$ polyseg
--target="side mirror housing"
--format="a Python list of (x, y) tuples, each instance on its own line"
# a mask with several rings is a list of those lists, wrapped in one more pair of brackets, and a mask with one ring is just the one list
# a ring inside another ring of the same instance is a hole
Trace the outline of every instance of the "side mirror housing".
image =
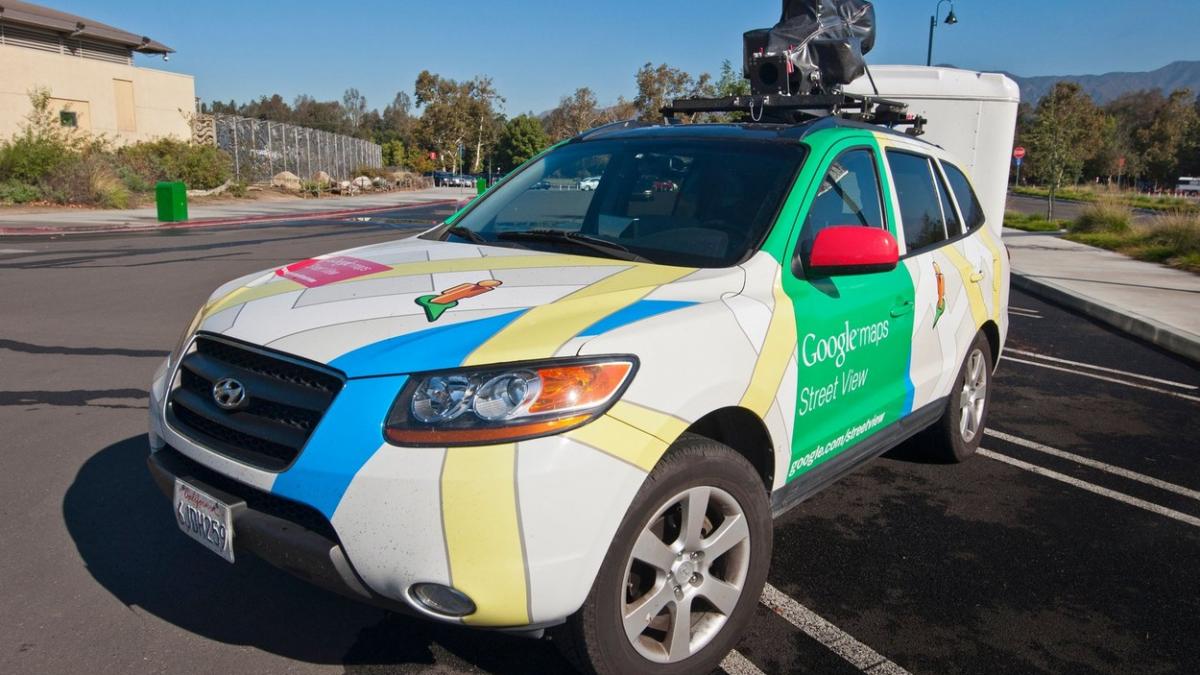
[(898, 241), (884, 229), (861, 226), (831, 226), (819, 232), (806, 257), (804, 268), (809, 276), (830, 276), (864, 274), (883, 272), (896, 269), (899, 259)]

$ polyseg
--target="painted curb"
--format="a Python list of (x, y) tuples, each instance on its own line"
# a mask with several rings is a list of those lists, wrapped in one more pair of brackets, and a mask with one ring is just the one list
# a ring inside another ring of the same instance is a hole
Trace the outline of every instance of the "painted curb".
[(133, 233), (259, 223), (283, 221), (301, 221), (369, 215), (403, 209), (463, 203), (467, 200), (453, 199), (440, 199), (431, 201), (397, 204), (398, 205), (293, 213), (285, 213), (233, 218), (217, 218), (201, 219), (170, 223), (159, 223), (148, 225), (116, 226), (55, 226), (51, 225), (22, 228), (8, 228), (0, 227), (0, 236), (11, 237), (84, 234)]
[(1019, 289), (1083, 314), (1157, 346), (1162, 349), (1196, 363), (1200, 363), (1200, 336), (1192, 334), (1066, 288), (1058, 284), (1013, 270), (1011, 278), (1012, 285)]

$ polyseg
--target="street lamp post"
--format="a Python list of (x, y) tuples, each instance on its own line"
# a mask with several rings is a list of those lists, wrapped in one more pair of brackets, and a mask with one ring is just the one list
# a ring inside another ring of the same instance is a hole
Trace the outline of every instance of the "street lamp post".
[(929, 34), (927, 60), (927, 66), (932, 66), (932, 56), (934, 32), (937, 25), (937, 17), (943, 3), (950, 2), (950, 10), (945, 19), (946, 25), (955, 25), (958, 21), (954, 11), (953, 2), (950, 0), (939, 0), (935, 9), (935, 13), (931, 16)]

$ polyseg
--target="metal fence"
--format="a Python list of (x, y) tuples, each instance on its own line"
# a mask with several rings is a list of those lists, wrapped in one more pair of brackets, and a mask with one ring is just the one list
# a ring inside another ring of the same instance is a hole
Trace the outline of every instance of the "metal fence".
[(288, 124), (221, 114), (195, 116), (193, 120), (193, 135), (196, 142), (216, 145), (230, 154), (233, 159), (235, 178), (249, 182), (268, 181), (279, 172), (287, 171), (309, 180), (317, 171), (325, 171), (334, 180), (354, 179), (358, 167), (382, 168), (382, 147), (371, 142), (346, 136)]

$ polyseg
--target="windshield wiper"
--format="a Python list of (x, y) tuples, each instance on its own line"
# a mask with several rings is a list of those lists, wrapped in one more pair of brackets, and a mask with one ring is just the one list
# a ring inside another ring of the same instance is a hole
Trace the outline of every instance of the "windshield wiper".
[(453, 235), (477, 244), (492, 244), (491, 241), (472, 230), (461, 226), (449, 227), (445, 232), (448, 234)]
[(599, 251), (615, 258), (632, 261), (648, 263), (652, 261), (632, 251), (621, 244), (575, 231), (569, 231), (539, 228), (522, 231), (505, 232), (498, 234), (498, 239), (505, 240), (527, 240), (536, 241), (565, 242)]

